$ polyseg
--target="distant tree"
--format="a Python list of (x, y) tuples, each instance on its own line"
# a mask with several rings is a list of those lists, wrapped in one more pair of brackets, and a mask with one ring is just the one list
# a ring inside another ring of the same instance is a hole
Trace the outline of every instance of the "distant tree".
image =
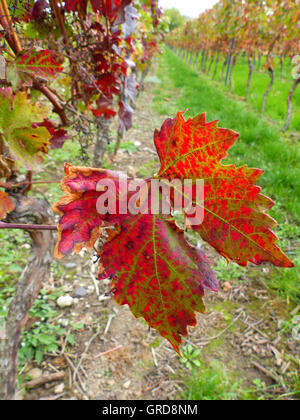
[(176, 8), (172, 8), (170, 9), (164, 9), (164, 15), (168, 17), (170, 20), (169, 27), (170, 31), (179, 27), (184, 26), (187, 20), (188, 19), (184, 16), (182, 16), (180, 12)]

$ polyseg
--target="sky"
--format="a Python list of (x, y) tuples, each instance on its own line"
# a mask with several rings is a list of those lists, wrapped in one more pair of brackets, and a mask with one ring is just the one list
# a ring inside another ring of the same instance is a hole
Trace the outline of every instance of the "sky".
[(199, 16), (199, 14), (206, 10), (211, 8), (215, 4), (219, 1), (217, 0), (159, 0), (159, 5), (164, 8), (172, 8), (174, 7), (178, 9), (182, 15), (194, 18)]

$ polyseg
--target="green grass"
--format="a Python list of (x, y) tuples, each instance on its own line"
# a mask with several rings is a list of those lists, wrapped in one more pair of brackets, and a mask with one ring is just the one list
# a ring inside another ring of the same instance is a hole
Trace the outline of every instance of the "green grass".
[[(273, 120), (280, 122), (280, 127), (283, 127), (285, 121), (287, 108), (287, 98), (292, 85), (294, 81), (291, 76), (291, 72), (292, 68), (289, 63), (288, 59), (286, 65), (284, 74), (285, 78), (281, 82), (280, 73), (280, 64), (276, 62), (275, 81), (267, 100), (266, 114)], [(262, 72), (254, 71), (249, 98), (249, 102), (256, 110), (260, 111), (262, 106), (263, 96), (270, 81), (270, 78), (267, 73), (263, 68)], [(248, 66), (244, 62), (242, 58), (240, 58), (233, 73), (233, 79), (234, 93), (245, 98), (246, 92), (246, 87), (248, 75)], [(294, 95), (293, 102), (294, 111), (291, 122), (290, 129), (300, 131), (300, 92), (298, 89)]]
[(277, 385), (268, 385), (258, 378), (253, 380), (251, 384), (247, 385), (244, 380), (236, 379), (228, 373), (225, 367), (218, 362), (206, 363), (202, 361), (199, 369), (194, 368), (191, 373), (183, 376), (183, 385), (184, 391), (177, 398), (192, 401), (203, 401), (207, 400), (211, 401), (224, 400), (281, 400), (288, 396), (293, 396), (298, 398), (299, 392), (299, 377), (295, 376), (294, 381), (295, 387), (293, 391), (284, 395), (277, 395), (273, 392)]
[(28, 254), (30, 246), (26, 245), (26, 241), (28, 237), (28, 235), (22, 231), (16, 231), (8, 230), (2, 229), (4, 230), (0, 230), (0, 240), (2, 244), (3, 244), (0, 257), (0, 289), (5, 286), (10, 285), (13, 278), (18, 277), (27, 263)]
[[(283, 78), (281, 81), (281, 67), (279, 59), (275, 59), (275, 75), (274, 84), (270, 92), (267, 100), (266, 115), (273, 121), (277, 121), (281, 128), (284, 126), (287, 108), (287, 99), (292, 85), (294, 81), (291, 74), (293, 66), (288, 58), (285, 60)], [(270, 81), (270, 77), (264, 65), (264, 59), (262, 59), (260, 67), (258, 61), (255, 64), (255, 69), (253, 73), (249, 98), (249, 103), (252, 108), (260, 112), (262, 105), (264, 94)], [(247, 60), (239, 56), (233, 74), (233, 93), (241, 98), (245, 98), (246, 94), (248, 75), (248, 67)], [(291, 130), (300, 131), (300, 88), (297, 89), (293, 99), (293, 115), (290, 126)], [(218, 88), (225, 92), (229, 92), (229, 83), (226, 88), (221, 78), (223, 62), (219, 62), (215, 79), (218, 83)], [(210, 81), (215, 68), (215, 62), (210, 72), (210, 76), (206, 76)]]
[(185, 376), (184, 385), (185, 390), (179, 397), (185, 400), (196, 400), (200, 401), (207, 400), (234, 400), (241, 399), (240, 387), (240, 383), (229, 378), (229, 377), (226, 371), (219, 363), (215, 362), (210, 365), (208, 365), (201, 361), (201, 365), (200, 369), (194, 369), (190, 374)]

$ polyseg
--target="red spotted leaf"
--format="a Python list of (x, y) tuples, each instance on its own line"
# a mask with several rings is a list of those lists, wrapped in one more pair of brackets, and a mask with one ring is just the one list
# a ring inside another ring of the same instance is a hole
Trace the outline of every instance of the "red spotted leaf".
[(215, 163), (226, 157), (228, 149), (231, 148), (238, 138), (238, 134), (228, 129), (219, 128), (217, 120), (206, 124), (206, 114), (201, 114), (192, 119), (185, 120), (182, 112), (178, 112), (176, 119), (169, 119), (164, 122), (160, 131), (155, 130), (155, 143), (161, 164), (161, 168), (158, 175), (162, 178), (177, 178), (192, 179), (201, 178), (203, 166), (208, 167), (211, 163)]
[(7, 214), (13, 211), (15, 206), (13, 202), (6, 192), (0, 191), (0, 220), (4, 219), (5, 218)]
[(261, 189), (255, 184), (262, 174), (263, 170), (221, 164), (221, 160), (227, 156), (227, 152), (237, 139), (238, 134), (230, 130), (219, 128), (217, 121), (206, 123), (205, 113), (191, 119), (185, 120), (182, 113), (178, 113), (177, 118), (167, 120), (163, 125), (161, 131), (155, 131), (155, 143), (161, 162), (159, 177), (170, 179), (176, 178), (185, 179), (204, 179), (204, 203), (200, 203), (199, 197), (193, 197), (194, 205), (204, 206), (204, 219), (203, 224), (191, 227), (196, 231), (223, 256), (232, 260), (243, 266), (249, 261), (256, 264), (270, 262), (277, 266), (286, 267), (292, 267), (293, 263), (289, 259), (276, 245), (277, 238), (271, 230), (276, 226), (276, 222), (266, 214), (266, 210), (272, 207), (274, 202), (260, 193)]

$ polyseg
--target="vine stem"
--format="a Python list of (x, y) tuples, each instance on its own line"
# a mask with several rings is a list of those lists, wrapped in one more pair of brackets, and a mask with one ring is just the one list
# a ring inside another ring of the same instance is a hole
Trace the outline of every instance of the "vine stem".
[(50, 4), (56, 17), (58, 24), (63, 38), (64, 44), (67, 46), (65, 47), (69, 47), (69, 43), (65, 27), (63, 17), (61, 13), (61, 10), (56, 1), (57, 0), (50, 0)]
[(6, 0), (1, 0), (1, 3), (4, 14), (4, 18), (5, 17), (8, 24), (9, 35), (12, 37), (14, 45), (15, 48), (13, 49), (16, 54), (18, 54), (23, 51), (22, 50), (21, 44), (15, 31), (13, 27), (11, 18), (9, 10), (7, 4)]
[[(13, 27), (13, 23), (10, 14), (7, 4), (6, 0), (0, 0), (0, 22), (3, 28), (8, 32), (6, 35), (6, 39), (11, 48), (16, 55), (20, 54), (23, 50), (21, 44), (17, 35)], [(53, 104), (54, 110), (59, 116), (61, 120), (63, 125), (67, 126), (69, 123), (62, 106), (57, 100), (55, 96), (49, 89), (46, 85), (41, 85), (35, 78), (33, 81), (34, 88), (41, 92)], [(60, 10), (58, 10), (59, 14), (58, 20), (60, 25), (59, 17), (62, 18), (60, 14)], [(67, 37), (66, 42), (68, 43)], [(53, 3), (57, 6), (55, 2)], [(65, 40), (64, 33), (63, 35)]]
[(17, 224), (1, 222), (0, 220), (0, 229), (11, 229), (30, 230), (50, 231), (57, 231), (57, 226), (55, 225), (49, 225), (23, 224)]
[(54, 110), (59, 116), (64, 126), (68, 126), (69, 122), (65, 114), (65, 112), (63, 106), (58, 102), (57, 98), (49, 89), (46, 85), (40, 84), (35, 78), (34, 82), (33, 87), (37, 90), (44, 94), (51, 103), (53, 104)]
[(5, 17), (4, 11), (2, 5), (1, 1), (0, 3), (0, 21), (1, 25), (3, 28), (7, 33), (5, 34), (5, 38), (11, 49), (15, 52), (15, 48), (14, 41), (11, 36), (9, 29), (8, 23)]
[(59, 181), (26, 181), (14, 184), (12, 184), (4, 182), (0, 182), (0, 187), (9, 190), (25, 185), (33, 185), (52, 184), (58, 184), (62, 181), (57, 180)]

